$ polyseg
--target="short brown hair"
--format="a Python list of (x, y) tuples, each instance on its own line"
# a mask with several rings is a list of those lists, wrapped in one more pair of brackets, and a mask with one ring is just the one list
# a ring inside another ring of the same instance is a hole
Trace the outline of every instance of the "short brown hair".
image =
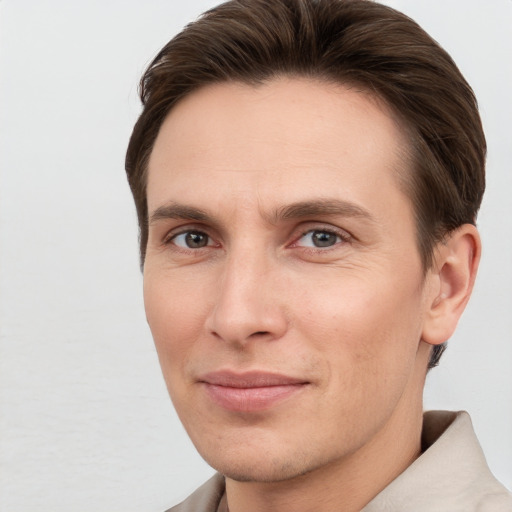
[[(172, 107), (182, 98), (202, 86), (225, 81), (238, 81), (249, 84), (259, 84), (281, 75), (311, 77), (335, 83), (356, 85), (384, 100), (398, 117), (410, 142), (411, 171), (405, 178), (405, 188), (414, 206), (417, 228), (417, 242), (425, 272), (431, 267), (435, 245), (447, 234), (466, 223), (475, 223), (485, 186), (485, 164), (486, 144), (474, 94), (450, 56), (410, 18), (391, 8), (369, 0), (230, 0), (206, 12), (196, 21), (190, 24), (164, 47), (151, 63), (141, 79), (140, 92), (143, 110), (133, 130), (126, 156), (126, 171), (137, 209), (140, 232), (140, 252), (143, 265), (148, 237), (148, 216), (146, 196), (147, 167), (150, 154), (162, 123)], [(443, 350), (443, 344), (433, 350), (429, 366), (435, 366)]]

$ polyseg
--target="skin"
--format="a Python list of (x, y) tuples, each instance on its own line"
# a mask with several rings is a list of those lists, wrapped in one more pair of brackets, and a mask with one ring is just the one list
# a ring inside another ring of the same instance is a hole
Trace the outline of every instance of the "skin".
[[(233, 83), (211, 85), (187, 96), (170, 113), (161, 128), (150, 159), (147, 191), (150, 226), (144, 273), (144, 292), (146, 312), (170, 396), (188, 433), (204, 460), (225, 475), (230, 512), (266, 510), (301, 511), (359, 510), (419, 455), (422, 411), (422, 392), (431, 345), (444, 342), (452, 332), (471, 292), (480, 252), (479, 237), (473, 226), (463, 226), (436, 249), (435, 266), (424, 275), (418, 251), (412, 203), (400, 187), (398, 175), (409, 168), (402, 158), (408, 143), (387, 107), (361, 91), (307, 79), (281, 78), (257, 87)], [(304, 383), (297, 392), (260, 411), (229, 410), (212, 400), (201, 379), (205, 374), (222, 370), (240, 373), (257, 370), (293, 377)]]

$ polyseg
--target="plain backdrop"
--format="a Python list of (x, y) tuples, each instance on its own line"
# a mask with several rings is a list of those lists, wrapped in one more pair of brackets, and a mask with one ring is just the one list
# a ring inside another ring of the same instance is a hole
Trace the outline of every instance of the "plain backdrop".
[[(167, 396), (143, 310), (138, 260), (136, 216), (124, 174), (124, 151), (138, 111), (137, 80), (152, 57), (180, 28), (216, 2), (204, 0), (90, 0), (83, 2), (64, 0), (1, 0), (0, 5), (0, 487), (0, 510), (12, 512), (161, 511), (181, 500), (212, 473), (192, 447), (178, 421)], [(512, 0), (391, 0), (387, 3), (412, 16), (450, 52), (477, 93), (489, 144), (488, 187), (479, 222), (485, 248), (475, 294), (439, 367), (429, 374), (425, 396), (426, 408), (468, 409), (493, 471), (508, 487), (512, 487), (512, 157), (511, 122)]]

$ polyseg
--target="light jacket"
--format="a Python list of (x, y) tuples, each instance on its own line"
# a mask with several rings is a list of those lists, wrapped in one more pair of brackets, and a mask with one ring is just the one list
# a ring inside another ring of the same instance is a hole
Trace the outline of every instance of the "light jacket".
[[(431, 411), (424, 414), (422, 437), (424, 451), (421, 456), (362, 509), (362, 512), (512, 512), (512, 495), (491, 473), (473, 429), (469, 415), (465, 412)], [(225, 512), (224, 479), (221, 475), (217, 474), (181, 503), (166, 512)]]

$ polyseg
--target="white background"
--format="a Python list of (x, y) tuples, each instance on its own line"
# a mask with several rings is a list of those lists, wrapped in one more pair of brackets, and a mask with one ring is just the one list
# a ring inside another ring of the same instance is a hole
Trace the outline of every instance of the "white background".
[[(0, 456), (0, 510), (12, 512), (161, 511), (180, 500), (212, 472), (191, 447), (169, 403), (144, 315), (138, 261), (136, 218), (124, 173), (124, 151), (139, 108), (136, 92), (138, 78), (158, 49), (189, 21), (216, 1), (52, 0), (4, 0), (0, 2)], [(512, 482), (512, 148), (511, 124), (512, 0), (437, 0), (433, 1), (397, 0), (388, 2), (415, 18), (452, 54), (478, 95), (489, 144), (488, 189), (479, 220), (485, 251), (475, 295), (442, 362), (427, 378), (426, 408), (468, 409), (493, 471), (510, 489)]]

